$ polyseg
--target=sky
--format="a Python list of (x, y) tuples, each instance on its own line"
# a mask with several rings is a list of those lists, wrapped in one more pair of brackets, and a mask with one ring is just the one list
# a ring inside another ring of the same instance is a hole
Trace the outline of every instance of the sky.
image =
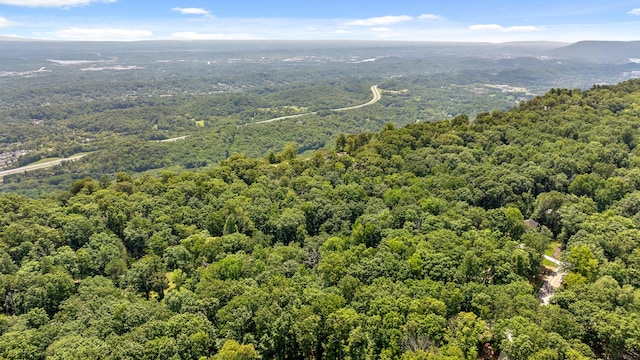
[(210, 1), (134, 0), (0, 0), (0, 36), (7, 36), (56, 40), (126, 41), (175, 39), (180, 40), (382, 40), (415, 41), (503, 42), (512, 41), (550, 41), (573, 42), (584, 40), (640, 40), (640, 1), (608, 0), (530, 0), (526, 1), (486, 0), (393, 0), (231, 0)]

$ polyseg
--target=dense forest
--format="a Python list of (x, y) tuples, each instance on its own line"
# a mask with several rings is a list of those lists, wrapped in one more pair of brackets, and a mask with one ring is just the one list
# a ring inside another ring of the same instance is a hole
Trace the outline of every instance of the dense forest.
[[(11, 193), (0, 195), (0, 304), (0, 358), (9, 359), (459, 359), (495, 358), (501, 353), (511, 359), (618, 359), (640, 357), (640, 151), (638, 133), (640, 110), (640, 80), (632, 80), (613, 86), (597, 86), (587, 91), (554, 89), (513, 109), (480, 114), (472, 120), (463, 114), (444, 121), (395, 127), (389, 123), (380, 132), (337, 136), (334, 150), (319, 150), (302, 157), (293, 143), (260, 159), (234, 154), (214, 167), (177, 173), (165, 169), (156, 176), (118, 173), (116, 177), (86, 178), (74, 182), (68, 189), (33, 198)], [(541, 305), (536, 296), (545, 267), (542, 256), (555, 243), (567, 275), (549, 305)], [(533, 219), (539, 226), (527, 227), (524, 219)]]

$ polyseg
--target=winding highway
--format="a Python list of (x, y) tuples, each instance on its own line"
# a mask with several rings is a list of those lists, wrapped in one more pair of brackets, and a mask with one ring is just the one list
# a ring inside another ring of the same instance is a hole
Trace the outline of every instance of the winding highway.
[[(357, 109), (372, 105), (379, 101), (381, 98), (381, 93), (379, 89), (378, 90), (378, 85), (375, 85), (370, 88), (373, 94), (373, 99), (366, 103), (354, 106), (332, 109), (329, 111), (345, 111)], [(267, 123), (272, 122), (300, 117), (309, 115), (313, 115), (318, 113), (318, 111), (311, 112), (284, 116), (255, 122), (255, 124)], [(241, 126), (245, 126), (250, 124), (238, 125)]]
[(368, 102), (364, 104), (354, 106), (335, 109), (332, 109), (332, 111), (344, 111), (357, 109), (372, 105), (379, 101), (381, 98), (381, 93), (377, 86), (379, 85), (375, 85), (371, 87), (371, 90), (373, 94), (373, 99)]
[(40, 163), (36, 164), (27, 165), (22, 167), (1, 171), (0, 172), (0, 182), (3, 177), (9, 175), (30, 171), (47, 168), (57, 165), (61, 164), (63, 162), (70, 161), (74, 161), (79, 159), (85, 156), (87, 154), (79, 154), (81, 155), (76, 155), (66, 158), (53, 160)]
[(189, 137), (189, 135), (184, 135), (186, 136), (182, 136), (166, 139), (160, 140), (156, 140), (154, 141), (158, 143), (175, 142), (181, 140), (183, 140)]
[[(66, 158), (53, 160), (36, 164), (27, 165), (19, 168), (0, 171), (0, 182), (2, 181), (2, 177), (9, 175), (30, 171), (52, 167), (60, 164), (66, 161), (75, 161), (85, 156), (87, 154), (81, 154)], [(368, 102), (363, 104), (340, 108), (331, 109), (330, 111), (338, 112), (358, 109), (375, 104), (377, 102), (381, 99), (381, 92), (378, 88), (378, 84), (371, 87), (371, 91), (373, 94), (373, 98)], [(284, 116), (255, 122), (257, 124), (268, 123), (288, 119), (317, 114), (318, 111), (304, 113)], [(171, 142), (181, 140), (187, 138), (188, 136), (175, 137), (177, 138), (161, 140), (157, 142)], [(250, 125), (248, 123), (243, 125), (238, 125), (238, 127)]]

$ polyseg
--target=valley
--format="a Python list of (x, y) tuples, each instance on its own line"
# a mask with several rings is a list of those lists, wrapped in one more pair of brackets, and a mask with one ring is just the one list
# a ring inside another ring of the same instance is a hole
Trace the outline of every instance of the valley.
[[(559, 58), (553, 55), (567, 44), (555, 43), (473, 44), (398, 42), (162, 42), (98, 44), (45, 43), (35, 48), (29, 43), (12, 41), (1, 43), (11, 56), (0, 59), (0, 72), (23, 75), (0, 77), (0, 151), (28, 151), (13, 167), (23, 166), (43, 158), (67, 157), (80, 152), (93, 152), (79, 162), (59, 168), (6, 176), (0, 191), (15, 191), (31, 194), (69, 186), (72, 181), (86, 177), (114, 176), (119, 171), (142, 173), (166, 167), (187, 169), (214, 165), (234, 153), (260, 156), (279, 151), (287, 144), (295, 142), (300, 153), (330, 146), (337, 135), (379, 130), (387, 121), (399, 126), (454, 118), (462, 113), (473, 119), (478, 113), (509, 109), (551, 88), (587, 88), (594, 84), (611, 84), (631, 78), (640, 65), (622, 57), (610, 63), (591, 62), (589, 58), (564, 54)], [(385, 97), (374, 101), (366, 94), (372, 83), (385, 90)], [(185, 141), (163, 146), (152, 141), (188, 136)], [(245, 124), (263, 124), (258, 129)], [(146, 155), (132, 158), (134, 153)]]

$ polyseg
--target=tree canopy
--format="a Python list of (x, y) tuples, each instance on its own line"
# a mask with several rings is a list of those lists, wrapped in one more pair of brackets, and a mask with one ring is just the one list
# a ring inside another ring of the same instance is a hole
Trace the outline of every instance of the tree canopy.
[[(13, 359), (431, 359), (487, 359), (502, 352), (512, 359), (582, 359), (636, 357), (640, 354), (640, 205), (640, 157), (636, 143), (640, 112), (640, 80), (610, 86), (598, 86), (586, 91), (555, 89), (511, 110), (481, 113), (473, 121), (463, 118), (401, 127), (386, 126), (379, 132), (340, 136), (336, 150), (318, 150), (307, 156), (297, 156), (293, 145), (261, 159), (234, 154), (216, 166), (197, 171), (171, 172), (136, 177), (121, 173), (113, 179), (80, 179), (67, 190), (33, 198), (11, 193), (0, 195), (0, 305), (0, 358)], [(551, 242), (560, 242), (568, 276), (548, 307), (536, 300), (543, 254)], [(526, 228), (525, 219), (533, 219), (540, 227)]]

